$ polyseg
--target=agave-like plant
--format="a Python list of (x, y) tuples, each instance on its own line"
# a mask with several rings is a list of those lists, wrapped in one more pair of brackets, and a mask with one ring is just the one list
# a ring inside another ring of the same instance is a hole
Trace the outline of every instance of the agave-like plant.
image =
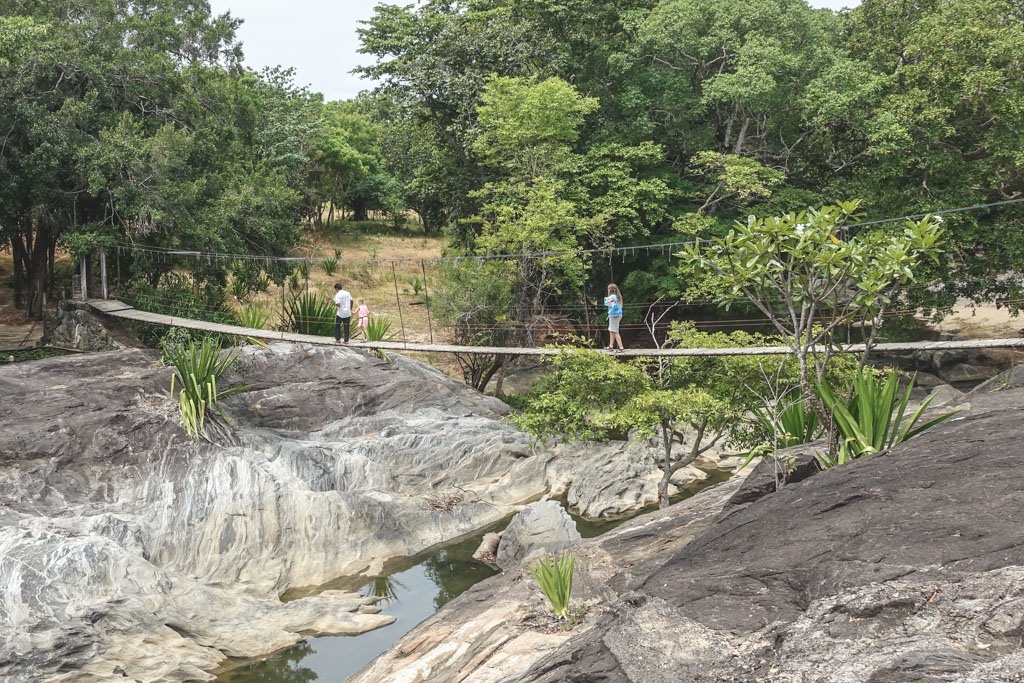
[(325, 258), (321, 263), (322, 268), (327, 276), (333, 276), (337, 270), (339, 262), (337, 258)]
[(862, 368), (853, 380), (851, 397), (848, 402), (842, 401), (825, 382), (816, 385), (818, 394), (835, 421), (840, 438), (837, 452), (833, 455), (818, 455), (819, 462), (826, 467), (832, 467), (856, 458), (867, 456), (886, 450), (923, 432), (954, 416), (958, 411), (949, 412), (921, 422), (922, 417), (933, 397), (928, 398), (904, 420), (910, 399), (913, 381), (901, 392), (899, 388), (899, 373), (893, 369), (884, 381)]
[(243, 305), (240, 310), (236, 312), (236, 320), (240, 326), (255, 329), (265, 329), (270, 319), (270, 312), (262, 306), (254, 302), (250, 302)]
[[(395, 338), (395, 334), (392, 330), (393, 325), (393, 321), (390, 317), (382, 315), (371, 315), (365, 330), (365, 341), (389, 341)], [(390, 362), (390, 356), (382, 349), (376, 349), (377, 356), (386, 362)]]
[(371, 315), (365, 331), (367, 341), (389, 341), (395, 338), (395, 332), (392, 331), (393, 325), (393, 321), (390, 317), (382, 315)]
[(814, 410), (807, 410), (802, 393), (799, 389), (794, 389), (780, 399), (777, 403), (774, 416), (766, 410), (755, 408), (752, 412), (761, 428), (767, 433), (776, 435), (776, 447), (780, 449), (812, 442), (821, 434), (820, 420)]
[(332, 336), (336, 310), (332, 303), (318, 293), (310, 291), (286, 300), (283, 315), (284, 322), (287, 329), (298, 333), (322, 336)]
[(220, 404), (221, 399), (247, 389), (247, 384), (223, 389), (218, 386), (219, 379), (238, 361), (234, 353), (221, 354), (219, 344), (208, 336), (197, 346), (194, 340), (189, 340), (187, 344), (172, 344), (164, 347), (164, 360), (175, 368), (171, 378), (170, 395), (174, 397), (176, 384), (181, 387), (178, 396), (183, 426), (191, 436), (206, 438), (206, 416), (217, 415), (230, 427), (231, 423)]
[(574, 554), (565, 551), (559, 558), (552, 556), (540, 559), (533, 563), (528, 565), (528, 569), (537, 582), (543, 593), (551, 605), (554, 615), (559, 618), (566, 618), (569, 613), (569, 602), (572, 586), (575, 561)]

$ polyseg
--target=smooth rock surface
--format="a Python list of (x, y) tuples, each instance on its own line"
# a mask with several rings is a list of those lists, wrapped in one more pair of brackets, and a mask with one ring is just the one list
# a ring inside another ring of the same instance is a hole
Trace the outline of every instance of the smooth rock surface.
[[(637, 509), (654, 500), (655, 489), (617, 501), (625, 471), (616, 471), (612, 456), (635, 458), (623, 444), (556, 444), (544, 450), (505, 420), (511, 409), (499, 401), (479, 394), (434, 369), (394, 354), (391, 365), (358, 348), (276, 344), (242, 348), (240, 364), (223, 385), (250, 385), (224, 403), (235, 428), (212, 430), (214, 443), (194, 441), (180, 427), (177, 403), (168, 397), (170, 373), (151, 352), (136, 350), (101, 352), (0, 367), (0, 681), (205, 681), (225, 657), (259, 657), (315, 633), (357, 633), (390, 621), (357, 595), (328, 593), (318, 599), (282, 604), (278, 597), (290, 589), (323, 584), (342, 575), (377, 573), (387, 559), (410, 555), (510, 516), (525, 501), (574, 489), (580, 498), (597, 502), (588, 511)], [(650, 461), (636, 464), (635, 476), (644, 483), (660, 476)], [(608, 463), (605, 477), (585, 479), (595, 460)]]
[(496, 564), (503, 570), (508, 570), (518, 565), (528, 556), (539, 550), (554, 554), (558, 553), (569, 548), (581, 538), (574, 521), (557, 502), (548, 500), (531, 504), (515, 516), (501, 535), (496, 554)]
[[(540, 607), (529, 583), (504, 575), (484, 581), (412, 633), (355, 679), (360, 682), (457, 680), (550, 683), (558, 681), (715, 682), (732, 681), (870, 683), (921, 681), (1021, 682), (1024, 678), (1024, 476), (1019, 460), (1019, 444), (1024, 435), (1024, 389), (972, 394), (963, 414), (888, 452), (820, 473), (729, 507), (735, 481), (709, 490), (681, 504), (625, 524), (605, 536), (578, 544), (576, 601), (590, 606), (583, 623), (570, 633), (546, 637), (534, 614)], [(471, 641), (460, 639), (460, 629), (486, 615), (491, 626)], [(530, 630), (535, 656), (521, 648), (505, 653)], [(416, 668), (429, 658), (430, 668)]]
[[(495, 399), (484, 397), (429, 367), (397, 357), (392, 365), (352, 349), (274, 345), (266, 349), (246, 347), (233, 382), (252, 386), (225, 403), (236, 430), (220, 432), (214, 443), (197, 442), (182, 432), (176, 405), (167, 396), (170, 372), (150, 353), (134, 350), (87, 354), (0, 367), (0, 679), (7, 681), (89, 680), (202, 681), (225, 657), (257, 657), (289, 645), (312, 633), (358, 633), (392, 621), (358, 595), (333, 593), (284, 604), (277, 597), (289, 588), (321, 584), (341, 575), (373, 570), (389, 558), (408, 555), (495, 522), (547, 490), (547, 455), (536, 452), (529, 438), (502, 420), (509, 408)], [(450, 511), (434, 509), (429, 500), (440, 493), (460, 502)]]

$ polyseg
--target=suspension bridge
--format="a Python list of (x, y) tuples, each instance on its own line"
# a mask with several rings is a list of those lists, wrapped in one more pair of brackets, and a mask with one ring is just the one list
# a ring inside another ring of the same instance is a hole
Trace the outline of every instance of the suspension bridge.
[[(185, 328), (219, 334), (270, 341), (280, 341), (304, 344), (334, 346), (336, 341), (329, 337), (216, 323), (142, 311), (116, 299), (89, 299), (88, 303), (92, 309), (106, 316), (143, 323)], [(518, 356), (549, 356), (559, 354), (559, 349), (548, 347), (513, 347), (471, 346), (401, 341), (352, 341), (350, 347), (380, 350), (431, 353), (478, 354), (500, 354)], [(786, 346), (764, 347), (696, 348), (632, 348), (617, 352), (603, 350), (604, 353), (625, 357), (722, 356), (736, 356), (785, 355), (793, 352)], [(1007, 348), (1024, 348), (1024, 337), (1000, 339), (973, 339), (884, 343), (871, 345), (871, 352), (893, 352)], [(864, 353), (867, 349), (865, 343), (838, 345), (832, 349), (832, 353)]]

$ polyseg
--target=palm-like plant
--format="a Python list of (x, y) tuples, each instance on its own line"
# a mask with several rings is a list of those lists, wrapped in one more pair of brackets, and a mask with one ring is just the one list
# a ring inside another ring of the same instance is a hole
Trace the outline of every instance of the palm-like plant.
[(392, 331), (393, 321), (390, 317), (381, 315), (372, 315), (369, 320), (365, 332), (367, 341), (389, 341), (395, 338), (395, 332)]
[(862, 368), (853, 380), (851, 396), (848, 402), (840, 400), (826, 382), (817, 385), (818, 394), (835, 421), (840, 437), (838, 449), (834, 455), (818, 456), (822, 466), (832, 467), (856, 458), (872, 455), (909, 439), (954, 416), (958, 411), (948, 412), (921, 423), (921, 418), (931, 402), (931, 396), (904, 421), (910, 399), (913, 381), (901, 392), (899, 388), (899, 373), (893, 369), (884, 381)]
[(183, 427), (193, 436), (206, 438), (206, 415), (218, 415), (228, 425), (232, 424), (219, 403), (221, 399), (247, 389), (245, 385), (222, 389), (218, 387), (219, 380), (238, 360), (234, 353), (220, 354), (220, 346), (207, 336), (198, 347), (193, 339), (183, 345), (167, 345), (164, 349), (164, 360), (175, 368), (171, 378), (170, 392), (173, 397), (177, 383), (181, 388), (178, 397)]
[(333, 336), (333, 327), (336, 315), (336, 310), (332, 303), (316, 292), (305, 292), (286, 301), (283, 316), (285, 326), (290, 330), (298, 333), (322, 336)]

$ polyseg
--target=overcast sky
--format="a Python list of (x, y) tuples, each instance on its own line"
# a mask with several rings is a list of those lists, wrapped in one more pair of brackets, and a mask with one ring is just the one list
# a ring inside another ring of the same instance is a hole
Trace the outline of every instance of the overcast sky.
[[(239, 33), (248, 66), (258, 70), (265, 66), (282, 65), (296, 68), (296, 82), (324, 94), (327, 100), (347, 99), (370, 87), (369, 83), (349, 73), (357, 65), (370, 63), (368, 56), (358, 54), (357, 22), (372, 17), (374, 6), (381, 0), (208, 0), (213, 10), (217, 14), (229, 11), (236, 17), (245, 19)], [(859, 5), (861, 0), (810, 0), (811, 6), (837, 9)], [(391, 4), (412, 4), (412, 0), (389, 0)]]

